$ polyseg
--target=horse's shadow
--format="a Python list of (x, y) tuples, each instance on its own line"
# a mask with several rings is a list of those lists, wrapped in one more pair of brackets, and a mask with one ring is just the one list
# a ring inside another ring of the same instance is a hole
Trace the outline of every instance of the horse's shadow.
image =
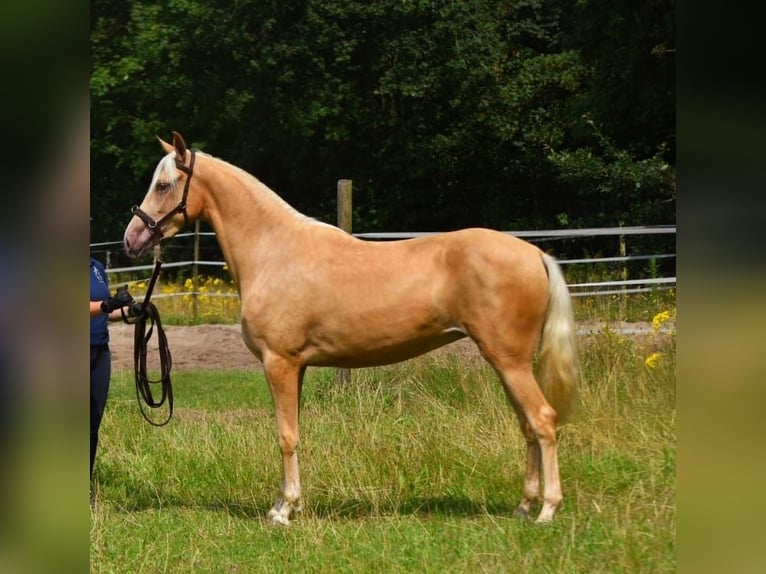
[(310, 510), (312, 515), (318, 518), (331, 518), (354, 519), (365, 518), (373, 516), (414, 515), (439, 516), (461, 516), (465, 517), (481, 515), (506, 516), (512, 515), (516, 507), (502, 501), (477, 501), (466, 496), (450, 494), (451, 495), (409, 497), (404, 499), (381, 503), (363, 499), (321, 500), (309, 505)]
[[(386, 516), (451, 516), (464, 517), (489, 515), (494, 516), (512, 516), (516, 507), (504, 501), (477, 501), (463, 495), (444, 495), (429, 497), (414, 497), (382, 503), (359, 498), (349, 499), (322, 499), (314, 501), (306, 501), (304, 511), (300, 514), (319, 519), (333, 519), (350, 520)], [(118, 506), (126, 512), (138, 512), (152, 510), (185, 508), (202, 509), (218, 512), (225, 512), (236, 518), (265, 520), (267, 513), (273, 502), (265, 500), (246, 503), (234, 500), (214, 500), (191, 503), (187, 500), (170, 496), (161, 497), (153, 496), (146, 496), (136, 493)]]

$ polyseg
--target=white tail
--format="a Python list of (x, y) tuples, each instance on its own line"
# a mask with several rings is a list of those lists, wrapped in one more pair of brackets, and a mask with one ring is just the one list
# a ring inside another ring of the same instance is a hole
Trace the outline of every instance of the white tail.
[(548, 272), (550, 297), (541, 339), (539, 355), (539, 382), (545, 397), (557, 413), (559, 423), (563, 422), (570, 410), (575, 397), (579, 375), (575, 325), (570, 294), (560, 267), (555, 258), (543, 253), (543, 261)]

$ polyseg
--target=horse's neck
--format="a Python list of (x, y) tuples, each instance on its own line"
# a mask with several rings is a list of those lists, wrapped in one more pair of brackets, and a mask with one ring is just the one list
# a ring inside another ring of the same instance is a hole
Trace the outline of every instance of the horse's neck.
[(212, 226), (231, 272), (240, 285), (243, 277), (250, 276), (265, 252), (273, 248), (273, 241), (283, 234), (294, 234), (302, 227), (309, 224), (310, 220), (292, 207), (255, 177), (241, 169), (218, 159), (211, 158), (211, 166), (205, 175), (208, 196), (205, 201), (204, 216)]

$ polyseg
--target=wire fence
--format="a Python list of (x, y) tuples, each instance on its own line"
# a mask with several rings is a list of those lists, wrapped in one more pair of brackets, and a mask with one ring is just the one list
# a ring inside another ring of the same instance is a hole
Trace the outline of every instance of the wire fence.
[[(533, 231), (505, 231), (504, 233), (522, 238), (533, 243), (567, 240), (581, 241), (594, 238), (617, 238), (613, 248), (618, 255), (558, 259), (563, 267), (576, 266), (586, 269), (578, 275), (592, 277), (603, 273), (605, 280), (574, 281), (569, 284), (570, 291), (574, 297), (635, 294), (676, 288), (675, 261), (675, 225), (605, 228), (564, 229)], [(173, 241), (189, 238), (193, 241), (193, 247), (181, 246), (180, 260), (163, 262), (163, 268), (180, 270), (193, 279), (192, 285), (197, 285), (200, 267), (214, 267), (224, 271), (226, 264), (215, 240), (206, 250), (211, 257), (203, 258), (187, 255), (200, 253), (200, 239), (216, 237), (214, 231), (197, 231), (177, 234)], [(123, 252), (121, 241), (90, 243), (91, 255), (104, 261), (108, 275), (127, 274), (137, 281), (149, 276), (154, 264), (121, 266), (112, 264)], [(673, 236), (672, 246), (673, 252), (628, 254), (627, 243), (630, 236)], [(383, 241), (402, 240), (434, 235), (440, 232), (380, 232), (352, 234), (358, 238), (369, 241)], [(631, 278), (629, 267), (638, 262), (645, 262), (653, 268), (656, 276)], [(166, 297), (199, 296), (200, 292), (193, 289), (168, 294), (155, 293), (154, 298)], [(206, 296), (235, 297), (239, 295), (205, 293)]]

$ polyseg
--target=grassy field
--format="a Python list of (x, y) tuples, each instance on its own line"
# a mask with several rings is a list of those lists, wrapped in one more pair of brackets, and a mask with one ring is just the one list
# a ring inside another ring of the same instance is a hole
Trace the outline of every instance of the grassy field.
[(309, 369), (304, 390), (300, 447), (304, 510), (290, 527), (274, 527), (264, 517), (278, 495), (281, 466), (270, 399), (262, 374), (238, 372), (173, 372), (176, 412), (167, 427), (153, 428), (140, 417), (131, 372), (113, 379), (94, 479), (99, 500), (91, 513), (91, 572), (386, 572), (584, 572), (675, 572), (676, 480), (675, 336), (646, 346), (607, 329), (582, 339), (583, 382), (574, 419), (560, 429), (560, 461), (565, 505), (550, 525), (534, 525), (511, 515), (521, 496), (525, 446), (515, 418), (492, 371), (481, 361), (452, 352), (449, 348), (399, 365), (354, 371), (351, 386), (339, 389), (332, 369)]

